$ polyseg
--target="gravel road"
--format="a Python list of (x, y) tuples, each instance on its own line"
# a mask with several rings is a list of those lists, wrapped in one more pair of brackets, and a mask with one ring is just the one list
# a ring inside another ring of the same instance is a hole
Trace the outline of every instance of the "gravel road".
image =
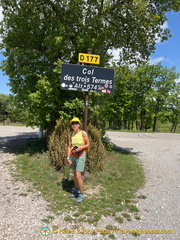
[(125, 225), (129, 229), (153, 229), (162, 230), (171, 229), (173, 234), (159, 234), (155, 236), (151, 235), (148, 239), (172, 239), (176, 240), (180, 239), (180, 189), (180, 134), (150, 133), (135, 133), (107, 132), (107, 134), (114, 144), (137, 155), (141, 160), (143, 164), (146, 176), (146, 183), (143, 189), (139, 190), (138, 194), (146, 195), (148, 199), (142, 200), (138, 203), (141, 214), (141, 221), (137, 222), (135, 221)]
[(11, 126), (0, 126), (0, 140), (3, 141), (11, 140), (16, 139), (20, 139), (31, 138), (38, 137), (38, 128), (35, 128), (33, 129), (29, 127), (25, 127)]
[[(132, 152), (139, 158), (143, 165), (146, 176), (146, 183), (144, 187), (138, 191), (137, 195), (146, 195), (147, 199), (139, 199), (137, 204), (140, 211), (141, 220), (134, 219), (130, 222), (126, 221), (122, 224), (114, 223), (111, 217), (102, 218), (96, 227), (86, 223), (73, 224), (63, 221), (61, 216), (55, 216), (48, 208), (48, 203), (41, 197), (40, 192), (29, 192), (28, 189), (32, 187), (30, 183), (18, 181), (15, 181), (9, 171), (15, 171), (15, 168), (11, 161), (17, 157), (12, 153), (13, 149), (25, 143), (25, 139), (38, 136), (38, 129), (34, 129), (22, 127), (0, 126), (0, 173), (1, 177), (0, 192), (0, 239), (5, 240), (34, 240), (45, 239), (50, 240), (85, 239), (90, 240), (103, 239), (101, 240), (110, 239), (107, 235), (102, 235), (98, 234), (94, 235), (86, 233), (82, 234), (67, 234), (63, 233), (55, 234), (51, 233), (50, 235), (45, 237), (40, 234), (41, 227), (48, 227), (51, 231), (53, 225), (57, 225), (61, 229), (76, 229), (83, 228), (86, 230), (99, 229), (104, 230), (106, 225), (110, 224), (121, 230), (151, 230), (155, 229), (160, 230), (172, 230), (172, 234), (145, 234), (135, 237), (131, 234), (113, 233), (116, 239), (144, 239), (148, 240), (155, 239), (176, 240), (180, 239), (180, 229), (179, 231), (180, 222), (179, 218), (180, 214), (180, 206), (179, 202), (180, 190), (180, 170), (179, 166), (180, 162), (180, 134), (143, 133), (133, 133), (107, 132), (108, 136), (115, 145)], [(48, 224), (43, 223), (42, 220), (47, 218), (47, 216), (54, 216), (54, 220)]]

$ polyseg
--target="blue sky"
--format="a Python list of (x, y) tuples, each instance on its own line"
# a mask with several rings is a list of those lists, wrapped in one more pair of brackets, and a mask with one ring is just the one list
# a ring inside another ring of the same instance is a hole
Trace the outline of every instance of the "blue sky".
[[(150, 58), (150, 62), (151, 64), (155, 64), (161, 61), (164, 66), (166, 66), (171, 67), (176, 66), (176, 71), (180, 73), (180, 12), (177, 13), (173, 12), (168, 12), (167, 15), (168, 20), (164, 25), (164, 27), (168, 26), (171, 30), (172, 37), (168, 39), (169, 40), (162, 43), (158, 42), (156, 44), (156, 48), (155, 53), (152, 54)], [(7, 86), (8, 80), (8, 76), (4, 75), (2, 71), (0, 69), (0, 93), (6, 94), (10, 94), (11, 93), (9, 87)], [(2, 54), (0, 54), (0, 60), (1, 62), (4, 58)], [(1, 8), (0, 9), (0, 20), (2, 19)]]
[(153, 63), (157, 63), (158, 61), (162, 61), (162, 64), (166, 66), (171, 67), (176, 66), (177, 73), (178, 72), (180, 72), (180, 12), (174, 13), (175, 12), (171, 12), (167, 14), (168, 22), (167, 20), (167, 25), (171, 30), (172, 37), (170, 38), (166, 41), (162, 43), (157, 43), (155, 53), (151, 55), (151, 59), (150, 62)]

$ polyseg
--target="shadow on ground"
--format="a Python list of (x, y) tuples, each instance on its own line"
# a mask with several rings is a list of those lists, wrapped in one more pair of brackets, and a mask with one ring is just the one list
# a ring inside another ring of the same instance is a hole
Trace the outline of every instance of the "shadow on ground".
[(143, 152), (137, 151), (139, 152), (135, 152), (134, 153), (133, 148), (127, 148), (129, 147), (125, 148), (118, 146), (112, 142), (110, 138), (107, 136), (105, 136), (106, 141), (108, 141), (113, 147), (113, 151), (118, 152), (124, 155), (135, 154), (133, 155), (138, 155), (142, 153)]
[(114, 144), (113, 145), (113, 150), (116, 152), (118, 152), (124, 155), (129, 155), (130, 154), (137, 155), (137, 156), (143, 152), (137, 151), (139, 152), (135, 152), (134, 153), (133, 148), (125, 148), (118, 146)]
[(20, 138), (17, 136), (13, 138), (14, 137), (0, 137), (0, 151), (7, 153), (12, 153), (17, 155), (19, 154), (23, 154), (28, 153), (31, 155), (35, 154), (36, 153), (41, 153), (48, 150), (47, 149), (46, 139), (41, 139), (34, 137), (29, 138), (27, 133), (25, 134), (26, 138), (22, 138), (22, 135), (20, 135)]
[(72, 191), (73, 186), (74, 188), (74, 180), (66, 178), (63, 178), (62, 181), (62, 189), (67, 192), (71, 193)]

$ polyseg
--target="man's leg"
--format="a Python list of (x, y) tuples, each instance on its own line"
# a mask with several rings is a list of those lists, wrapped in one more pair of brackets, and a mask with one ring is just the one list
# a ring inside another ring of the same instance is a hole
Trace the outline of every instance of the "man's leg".
[(84, 197), (83, 190), (84, 184), (82, 178), (82, 173), (80, 172), (76, 172), (76, 178), (75, 176), (78, 186), (79, 186), (79, 190), (80, 192), (78, 198), (74, 201), (77, 203), (82, 203), (80, 202), (84, 201)]
[(72, 169), (74, 176), (74, 184), (75, 188), (72, 193), (69, 197), (72, 198), (77, 198), (79, 195), (79, 185), (78, 181), (76, 177), (76, 170)]
[(75, 188), (79, 188), (78, 179), (77, 181), (76, 174), (76, 170), (73, 169), (74, 178), (74, 182)]
[(84, 153), (83, 155), (79, 157), (78, 161), (75, 163), (77, 163), (76, 168), (73, 169), (77, 169), (73, 171), (74, 175), (74, 180), (76, 189), (77, 188), (79, 188), (79, 193), (80, 191), (78, 198), (74, 201), (78, 203), (79, 203), (83, 201), (84, 199), (83, 189), (84, 185), (82, 177), (82, 175), (84, 171), (85, 164), (85, 160), (86, 154)]
[(80, 191), (80, 193), (83, 193), (84, 184), (82, 178), (82, 173), (80, 172), (75, 171), (74, 177), (75, 181), (75, 188), (77, 185)]
[(76, 171), (74, 172), (74, 176), (77, 186), (79, 187), (80, 193), (83, 193), (83, 189), (84, 185), (82, 177), (83, 173), (84, 175), (85, 164), (86, 158), (86, 154), (84, 151), (83, 155), (81, 155), (78, 159), (76, 167)]

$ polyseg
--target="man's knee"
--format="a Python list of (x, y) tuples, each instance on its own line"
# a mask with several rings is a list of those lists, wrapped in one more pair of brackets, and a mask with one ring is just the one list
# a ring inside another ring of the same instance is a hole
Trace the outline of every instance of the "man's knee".
[(82, 177), (82, 173), (80, 172), (76, 172), (75, 175), (76, 179), (81, 179)]

